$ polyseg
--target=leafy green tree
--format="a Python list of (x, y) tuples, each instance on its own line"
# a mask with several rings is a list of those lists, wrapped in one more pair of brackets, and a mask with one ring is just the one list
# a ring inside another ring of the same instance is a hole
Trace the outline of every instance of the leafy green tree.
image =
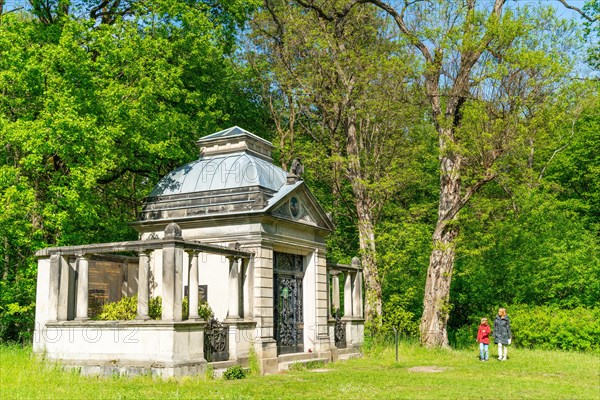
[[(379, 0), (346, 2), (343, 9), (348, 10), (361, 3), (370, 3), (389, 15), (396, 23), (400, 36), (406, 39), (421, 57), (425, 65), (421, 72), (421, 86), (429, 100), (431, 121), (438, 132), (440, 184), (437, 221), (433, 235), (433, 248), (430, 258), (425, 289), (423, 313), (420, 330), (422, 343), (429, 346), (448, 346), (446, 327), (450, 309), (449, 297), (456, 252), (455, 248), (459, 230), (459, 212), (483, 186), (503, 174), (511, 163), (522, 159), (523, 144), (527, 139), (526, 121), (533, 118), (537, 105), (550, 95), (555, 85), (568, 69), (569, 62), (563, 41), (556, 41), (556, 32), (571, 33), (572, 27), (554, 18), (550, 10), (535, 11), (528, 7), (505, 9), (505, 0), (496, 0), (489, 9), (473, 0), (462, 2), (430, 1), (405, 2), (396, 6)], [(306, 5), (310, 8), (321, 8), (312, 1)]]
[[(40, 247), (134, 239), (137, 234), (125, 224), (135, 219), (141, 203), (157, 180), (173, 168), (198, 157), (194, 142), (201, 136), (234, 123), (261, 130), (263, 112), (247, 83), (249, 72), (235, 62), (236, 42), (234, 25), (242, 23), (252, 3), (232, 0), (218, 12), (210, 2), (158, 1), (137, 2), (125, 19), (120, 16), (107, 23), (66, 13), (58, 19), (56, 8), (68, 2), (39, 2), (41, 8), (49, 5), (51, 13), (42, 19), (35, 7), (3, 15), (0, 30), (0, 172), (0, 260), (1, 286), (0, 323), (9, 325), (10, 304), (31, 309), (34, 293), (35, 263), (33, 252)], [(16, 287), (26, 289), (18, 297)], [(3, 338), (16, 338), (12, 333)]]
[(498, 306), (526, 304), (532, 306), (551, 306), (569, 310), (578, 307), (593, 308), (600, 293), (600, 278), (598, 222), (598, 144), (598, 84), (592, 80), (568, 84), (555, 97), (555, 104), (546, 103), (544, 126), (538, 126), (538, 140), (524, 168), (529, 171), (522, 180), (499, 179), (488, 186), (466, 207), (461, 219), (463, 229), (451, 291), (452, 309), (450, 323), (453, 329), (477, 321), (478, 317), (494, 315)]
[(380, 326), (382, 311), (382, 288), (378, 270), (375, 226), (384, 204), (395, 195), (414, 177), (416, 167), (412, 155), (418, 151), (418, 142), (412, 139), (411, 124), (419, 120), (419, 94), (399, 81), (411, 81), (411, 59), (400, 44), (381, 32), (389, 28), (389, 23), (372, 10), (355, 8), (341, 20), (332, 9), (306, 13), (303, 8), (285, 1), (267, 1), (261, 14), (253, 21), (255, 42), (259, 50), (251, 61), (253, 65), (268, 64), (266, 88), (281, 142), (283, 166), (299, 156), (332, 191), (338, 210), (348, 213), (355, 222), (366, 285), (366, 320)]

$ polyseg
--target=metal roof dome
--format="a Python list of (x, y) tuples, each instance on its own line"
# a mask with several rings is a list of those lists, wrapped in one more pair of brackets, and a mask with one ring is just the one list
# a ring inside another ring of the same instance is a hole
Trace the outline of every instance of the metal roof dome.
[(289, 174), (281, 168), (272, 163), (271, 152), (274, 147), (270, 142), (235, 126), (207, 136), (197, 141), (200, 151), (199, 159), (182, 166), (171, 172), (161, 179), (148, 196), (140, 214), (140, 220), (156, 220), (174, 218), (184, 216), (229, 213), (264, 209), (271, 199), (276, 199), (285, 192), (284, 188), (297, 181), (297, 176)]
[(135, 226), (150, 225), (167, 221), (186, 221), (193, 224), (204, 220), (211, 221), (215, 218), (226, 218), (236, 215), (260, 215), (268, 213), (272, 216), (304, 223), (332, 231), (331, 222), (299, 176), (301, 169), (295, 168), (289, 173), (272, 163), (271, 152), (274, 147), (270, 142), (236, 126), (207, 136), (197, 142), (200, 148), (200, 155), (199, 159), (182, 166), (171, 172), (161, 179), (146, 199)]
[(150, 194), (153, 197), (222, 190), (256, 186), (277, 192), (286, 182), (287, 172), (272, 163), (271, 152), (274, 146), (269, 142), (239, 127), (235, 126), (201, 138), (197, 143), (200, 148), (200, 158), (173, 171), (159, 181)]
[(163, 178), (159, 182), (151, 192), (150, 197), (230, 189), (252, 186), (258, 186), (275, 191), (279, 190), (286, 182), (287, 172), (264, 159), (245, 151), (239, 151), (230, 154), (209, 156), (187, 164), (173, 171)]

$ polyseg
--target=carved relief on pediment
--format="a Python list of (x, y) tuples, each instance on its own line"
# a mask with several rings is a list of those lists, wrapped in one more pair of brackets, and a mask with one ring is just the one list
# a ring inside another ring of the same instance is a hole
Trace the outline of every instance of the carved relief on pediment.
[(311, 215), (313, 212), (312, 208), (304, 198), (303, 196), (299, 195), (295, 196), (291, 196), (274, 210), (272, 214), (276, 216), (284, 217), (293, 220), (306, 222), (312, 224), (316, 224), (315, 218)]

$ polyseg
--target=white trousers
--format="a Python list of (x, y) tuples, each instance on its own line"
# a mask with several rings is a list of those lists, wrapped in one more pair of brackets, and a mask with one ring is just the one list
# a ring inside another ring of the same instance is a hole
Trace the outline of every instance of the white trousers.
[(507, 358), (508, 345), (503, 345), (502, 343), (498, 343), (498, 359), (502, 360), (506, 360)]

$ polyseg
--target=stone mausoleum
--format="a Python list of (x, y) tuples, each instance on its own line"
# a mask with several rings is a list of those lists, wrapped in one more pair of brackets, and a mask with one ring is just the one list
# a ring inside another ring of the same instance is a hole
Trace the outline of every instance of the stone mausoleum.
[[(178, 376), (202, 373), (210, 363), (216, 372), (235, 364), (247, 365), (250, 357), (255, 355), (263, 373), (273, 373), (287, 368), (291, 363), (318, 360), (327, 362), (359, 355), (363, 339), (363, 289), (361, 267), (356, 257), (350, 265), (327, 264), (325, 238), (332, 229), (332, 223), (300, 177), (301, 167), (288, 173), (271, 162), (272, 143), (238, 127), (233, 127), (202, 138), (197, 143), (200, 149), (200, 158), (173, 171), (160, 181), (147, 198), (139, 219), (131, 225), (140, 233), (137, 241), (50, 248), (37, 251), (38, 270), (34, 351), (70, 366), (79, 367), (83, 373), (150, 373), (161, 376)], [(103, 304), (137, 294), (137, 316), (134, 320), (100, 321), (95, 318)], [(161, 314), (159, 319), (150, 319), (149, 301), (160, 296)], [(198, 315), (198, 305), (207, 303), (215, 316), (206, 320)], [(183, 313), (183, 302), (189, 305), (188, 316)]]

